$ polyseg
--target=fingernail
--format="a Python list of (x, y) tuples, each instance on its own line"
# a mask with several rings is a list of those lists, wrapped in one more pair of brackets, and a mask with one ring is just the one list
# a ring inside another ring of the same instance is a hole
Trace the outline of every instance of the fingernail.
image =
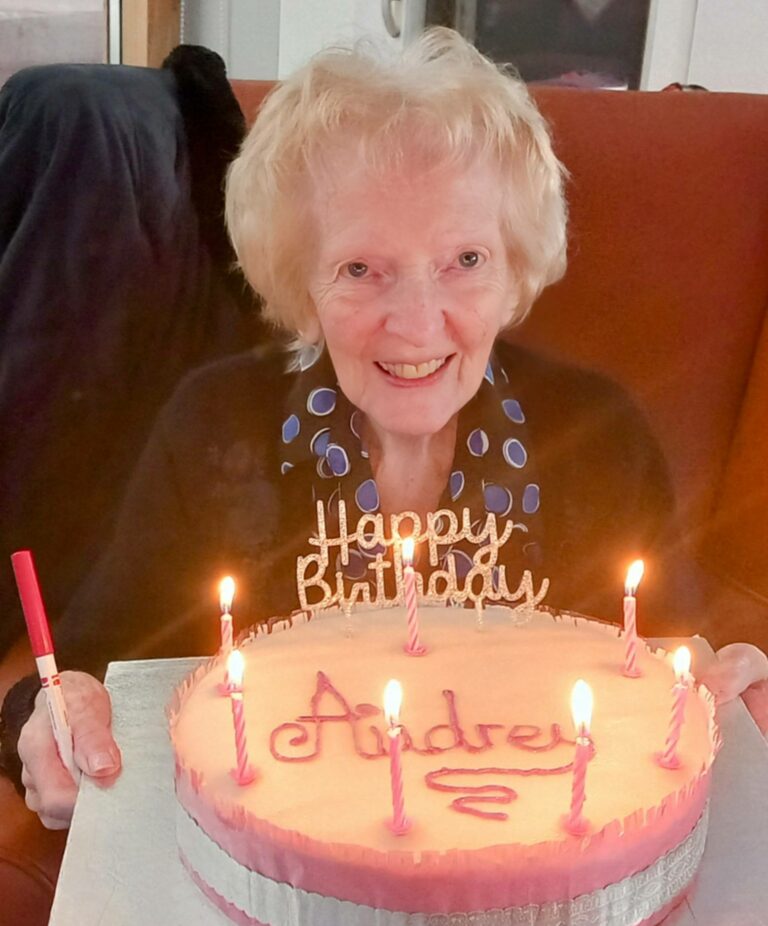
[(105, 772), (110, 772), (115, 770), (116, 764), (114, 759), (109, 752), (101, 752), (89, 757), (88, 761), (89, 769), (92, 774), (97, 774)]

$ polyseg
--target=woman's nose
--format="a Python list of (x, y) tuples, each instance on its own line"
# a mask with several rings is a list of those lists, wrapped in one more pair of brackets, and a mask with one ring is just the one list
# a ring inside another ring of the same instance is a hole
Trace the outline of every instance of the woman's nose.
[(391, 293), (389, 303), (386, 308), (385, 331), (402, 338), (417, 346), (424, 346), (435, 340), (436, 336), (441, 333), (444, 325), (444, 309), (435, 283), (429, 279), (415, 278), (401, 280)]

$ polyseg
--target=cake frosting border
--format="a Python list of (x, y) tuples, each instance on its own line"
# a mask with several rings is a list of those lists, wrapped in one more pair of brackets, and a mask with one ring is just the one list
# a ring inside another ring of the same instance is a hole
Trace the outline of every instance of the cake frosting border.
[[(278, 923), (282, 926), (300, 926), (305, 923), (332, 923), (336, 926), (531, 926), (561, 926), (565, 923), (577, 923), (581, 926), (634, 926), (647, 921), (680, 898), (692, 883), (704, 852), (709, 810), (708, 803), (690, 834), (680, 843), (645, 869), (590, 893), (569, 900), (466, 912), (438, 913), (414, 913), (385, 910), (295, 888), (289, 884), (272, 880), (237, 863), (203, 831), (181, 806), (177, 806), (177, 834), (182, 862), (202, 889), (246, 915), (246, 922)], [(209, 883), (200, 872), (204, 861), (212, 860), (219, 876), (215, 884)]]
[[(670, 792), (655, 806), (640, 809), (585, 836), (527, 845), (504, 843), (478, 849), (438, 851), (379, 850), (347, 844), (316, 841), (296, 831), (281, 828), (210, 792), (203, 776), (181, 763), (174, 747), (177, 800), (195, 823), (238, 864), (268, 879), (310, 893), (333, 896), (341, 902), (374, 905), (375, 909), (394, 911), (391, 898), (397, 896), (400, 907), (422, 915), (456, 915), (461, 912), (524, 907), (534, 895), (538, 903), (552, 903), (596, 892), (642, 871), (686, 840), (704, 817), (711, 768), (721, 743), (713, 695), (702, 685), (695, 686), (696, 695), (705, 703), (711, 752), (684, 786)], [(175, 690), (167, 710), (172, 742), (175, 722), (194, 687), (204, 675), (223, 666), (222, 656), (214, 656), (194, 670)], [(261, 637), (324, 617), (324, 613), (298, 612), (252, 627), (239, 636), (238, 645), (256, 643)], [(569, 612), (540, 608), (535, 611), (556, 621), (596, 629), (619, 639), (621, 628)], [(671, 664), (672, 658), (668, 651), (639, 640), (644, 651)], [(663, 825), (662, 832), (649, 840), (647, 830)], [(613, 851), (620, 839), (622, 853)], [(519, 621), (519, 609), (509, 609)]]

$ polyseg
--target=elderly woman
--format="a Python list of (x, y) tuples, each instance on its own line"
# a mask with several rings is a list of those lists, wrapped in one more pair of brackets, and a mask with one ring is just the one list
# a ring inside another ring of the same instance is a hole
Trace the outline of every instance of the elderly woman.
[[(332, 517), (343, 499), (351, 518), (363, 513), (470, 509), (473, 521), (492, 512), (517, 524), (503, 551), (508, 574), (526, 568), (553, 581), (549, 602), (613, 618), (622, 572), (630, 556), (652, 557), (671, 540), (672, 499), (661, 455), (636, 410), (618, 389), (601, 378), (536, 357), (498, 338), (523, 318), (540, 291), (565, 271), (564, 168), (553, 154), (546, 126), (520, 81), (498, 69), (450, 31), (430, 31), (390, 66), (355, 52), (325, 52), (271, 93), (229, 174), (226, 219), (241, 264), (273, 323), (290, 338), (290, 347), (250, 353), (203, 369), (186, 381), (160, 417), (129, 490), (112, 544), (56, 630), (62, 663), (99, 674), (109, 658), (212, 652), (217, 646), (212, 589), (224, 570), (238, 577), (238, 618), (242, 624), (296, 608), (296, 556), (309, 552), (308, 539), (316, 528), (315, 501), (324, 500)], [(4, 704), (6, 763), (21, 776), (28, 804), (50, 828), (68, 825), (76, 788), (58, 760), (36, 683), (32, 678), (16, 685)], [(76, 671), (63, 675), (79, 766), (107, 783), (120, 771), (120, 752), (109, 731), (110, 699), (96, 678)], [(365, 551), (353, 551), (345, 577), (356, 582), (368, 574)], [(460, 574), (468, 554), (458, 547), (449, 552)]]

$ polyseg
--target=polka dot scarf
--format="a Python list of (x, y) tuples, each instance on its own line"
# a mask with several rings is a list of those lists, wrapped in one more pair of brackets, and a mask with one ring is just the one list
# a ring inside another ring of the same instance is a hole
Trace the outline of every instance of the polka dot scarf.
[[(535, 568), (541, 564), (540, 527), (541, 492), (530, 455), (525, 412), (516, 396), (512, 378), (492, 356), (477, 394), (460, 412), (454, 463), (438, 507), (459, 512), (468, 507), (474, 523), (481, 522), (489, 512), (522, 526), (502, 549), (502, 558), (512, 579), (525, 568)], [(290, 480), (307, 486), (308, 522), (314, 521), (314, 503), (320, 498), (326, 503), (329, 529), (333, 529), (338, 510), (338, 499), (344, 499), (351, 528), (361, 514), (379, 511), (380, 497), (361, 435), (361, 414), (340, 391), (327, 351), (322, 353), (298, 373), (287, 400), (280, 439), (282, 453), (281, 472)], [(444, 554), (454, 556), (458, 576), (463, 577), (471, 566), (471, 558), (476, 549), (459, 543)], [(367, 574), (363, 551), (356, 551), (345, 574), (349, 580), (359, 580)]]

